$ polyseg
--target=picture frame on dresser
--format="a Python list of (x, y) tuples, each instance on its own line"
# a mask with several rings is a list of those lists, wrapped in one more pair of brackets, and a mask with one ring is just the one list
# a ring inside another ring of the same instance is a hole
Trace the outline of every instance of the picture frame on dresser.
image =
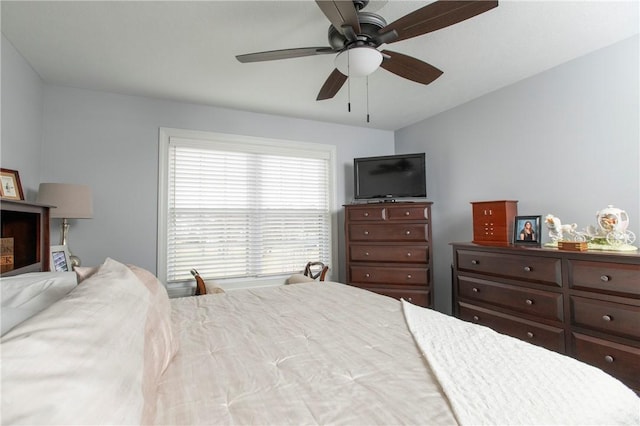
[(24, 196), (22, 186), (20, 180), (18, 171), (9, 169), (1, 168), (0, 171), (0, 195), (2, 198), (21, 201), (24, 200)]
[(523, 245), (540, 247), (541, 243), (541, 215), (536, 216), (515, 216), (514, 222), (513, 239), (513, 245)]
[(70, 258), (70, 254), (67, 245), (55, 245), (50, 247), (50, 268), (51, 272), (72, 272), (72, 264)]

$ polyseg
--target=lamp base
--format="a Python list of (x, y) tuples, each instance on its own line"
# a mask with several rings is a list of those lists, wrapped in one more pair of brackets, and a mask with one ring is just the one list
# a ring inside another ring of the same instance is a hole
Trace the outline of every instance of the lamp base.
[(71, 253), (67, 243), (68, 238), (69, 224), (67, 218), (63, 218), (61, 226), (61, 240), (60, 244), (66, 246), (69, 251), (71, 264), (72, 268), (81, 266), (81, 262), (79, 258)]
[(73, 255), (70, 254), (70, 259), (72, 266), (72, 268), (75, 268), (81, 266), (81, 262), (80, 260), (77, 256)]

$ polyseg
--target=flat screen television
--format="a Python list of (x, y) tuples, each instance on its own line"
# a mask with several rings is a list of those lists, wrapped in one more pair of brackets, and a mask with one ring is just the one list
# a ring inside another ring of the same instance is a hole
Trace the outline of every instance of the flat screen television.
[(354, 185), (355, 199), (383, 200), (393, 200), (397, 198), (423, 198), (427, 196), (426, 185), (426, 170), (425, 153), (417, 153), (413, 154), (406, 154), (372, 157), (354, 158)]

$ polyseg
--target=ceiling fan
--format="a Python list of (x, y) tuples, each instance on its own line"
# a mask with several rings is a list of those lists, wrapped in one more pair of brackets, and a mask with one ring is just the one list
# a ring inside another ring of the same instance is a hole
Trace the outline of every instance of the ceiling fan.
[(498, 0), (457, 1), (453, 0), (438, 0), (406, 15), (388, 25), (384, 18), (374, 13), (362, 11), (370, 0), (316, 0), (316, 3), (331, 23), (328, 33), (329, 47), (311, 47), (276, 50), (246, 54), (236, 56), (237, 60), (243, 63), (275, 60), (326, 54), (337, 54), (335, 60), (336, 68), (329, 76), (320, 90), (316, 100), (332, 99), (344, 84), (348, 77), (361, 77), (371, 74), (379, 67), (399, 76), (426, 85), (437, 79), (443, 72), (436, 67), (410, 56), (388, 50), (378, 50), (381, 45), (396, 42), (425, 34), (460, 22), (490, 10), (498, 6)]

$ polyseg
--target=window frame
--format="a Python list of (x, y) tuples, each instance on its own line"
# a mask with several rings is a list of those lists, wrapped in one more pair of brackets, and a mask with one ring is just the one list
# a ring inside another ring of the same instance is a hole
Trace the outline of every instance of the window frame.
[[(168, 193), (169, 163), (169, 148), (172, 138), (188, 140), (189, 146), (206, 148), (214, 146), (220, 149), (242, 146), (242, 151), (253, 152), (290, 155), (295, 152), (304, 153), (307, 157), (311, 156), (328, 159), (329, 165), (329, 194), (331, 263), (332, 267), (328, 275), (326, 279), (331, 279), (332, 269), (337, 275), (338, 247), (338, 233), (337, 220), (338, 212), (336, 204), (337, 196), (337, 189), (336, 146), (327, 144), (275, 139), (223, 133), (160, 127), (159, 132), (158, 203), (157, 262), (157, 276), (163, 282), (167, 284)], [(287, 276), (275, 276), (263, 278), (246, 278), (224, 279), (218, 280), (228, 288), (240, 288), (252, 286), (263, 286), (283, 284)], [(176, 282), (167, 286), (181, 287), (183, 283)], [(301, 270), (305, 265), (300, 265)]]

